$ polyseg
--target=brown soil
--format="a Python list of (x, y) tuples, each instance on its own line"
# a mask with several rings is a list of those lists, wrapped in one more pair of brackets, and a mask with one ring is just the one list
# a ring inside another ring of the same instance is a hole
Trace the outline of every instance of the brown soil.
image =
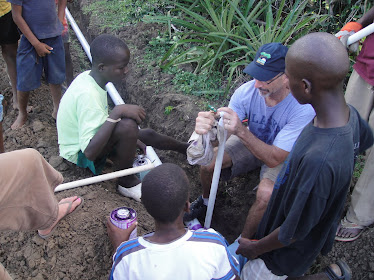
[[(107, 279), (111, 266), (112, 248), (106, 233), (105, 220), (111, 210), (121, 206), (127, 206), (135, 209), (138, 214), (138, 235), (154, 230), (154, 226), (151, 218), (141, 204), (121, 196), (117, 193), (115, 180), (56, 193), (58, 199), (74, 195), (81, 195), (86, 200), (83, 208), (60, 223), (54, 235), (46, 241), (39, 238), (35, 232), (2, 232), (0, 238), (0, 261), (8, 270), (14, 279)], [(158, 67), (147, 67), (137, 64), (138, 59), (143, 56), (146, 44), (157, 33), (159, 26), (139, 24), (135, 27), (126, 27), (116, 34), (128, 42), (132, 53), (131, 71), (125, 85), (116, 85), (126, 103), (138, 104), (145, 108), (149, 115), (142, 127), (151, 127), (158, 131), (184, 141), (188, 139), (193, 130), (194, 122), (201, 102), (196, 98), (175, 93), (170, 83), (171, 77), (161, 72)], [(10, 126), (17, 116), (11, 105), (11, 91), (7, 77), (4, 62), (0, 60), (0, 91), (4, 95), (8, 105), (3, 122), (5, 149), (9, 151), (30, 147), (37, 149), (65, 178), (64, 183), (91, 176), (90, 172), (76, 167), (61, 159), (58, 155), (57, 134), (54, 120), (51, 116), (52, 104), (48, 88), (45, 84), (31, 94), (30, 103), (33, 109), (25, 126), (17, 131), (11, 131)], [(240, 234), (249, 208), (253, 201), (255, 193), (252, 189), (258, 184), (258, 170), (226, 183), (220, 183), (213, 220), (211, 226), (220, 232), (231, 242)], [(373, 238), (374, 228), (370, 228), (354, 243), (336, 243), (332, 252), (327, 257), (320, 257), (312, 268), (312, 272), (319, 271), (329, 263), (341, 259), (345, 259), (353, 270), (353, 279), (374, 279), (374, 242)], [(159, 152), (160, 159), (164, 162), (173, 162), (183, 167), (191, 180), (191, 200), (195, 199), (200, 192), (198, 167), (189, 165), (183, 156), (172, 152)], [(100, 34), (95, 24), (95, 20), (87, 16), (82, 17), (80, 7), (84, 2), (77, 1), (70, 10), (75, 14), (75, 18), (86, 33), (86, 38), (92, 38)], [(154, 87), (145, 83), (151, 80), (163, 81), (164, 85), (160, 94), (156, 92)], [(77, 76), (82, 64), (79, 58), (77, 52), (72, 52), (75, 71)], [(163, 114), (165, 106), (173, 106), (174, 110), (168, 115)], [(112, 168), (108, 165), (103, 172), (111, 172)]]

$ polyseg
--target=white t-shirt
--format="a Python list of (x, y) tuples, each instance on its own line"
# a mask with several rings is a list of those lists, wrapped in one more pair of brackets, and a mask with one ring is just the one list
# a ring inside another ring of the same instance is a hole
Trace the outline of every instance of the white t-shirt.
[(227, 249), (227, 246), (223, 237), (213, 230), (211, 229), (194, 231), (187, 230), (185, 235), (178, 239), (168, 244), (160, 244), (152, 243), (141, 237), (122, 243), (117, 249), (113, 259), (113, 264), (110, 279), (153, 280), (170, 279), (187, 280), (230, 279), (234, 279), (236, 275), (239, 275), (237, 260), (233, 257)]
[(304, 105), (299, 104), (295, 98), (290, 94), (278, 104), (272, 107), (267, 106), (264, 97), (260, 96), (258, 89), (254, 88), (255, 81), (253, 80), (244, 84), (236, 90), (230, 100), (229, 107), (235, 111), (241, 120), (248, 119), (248, 126), (250, 131), (258, 138), (267, 144), (276, 146), (286, 151), (290, 152), (295, 142), (302, 130), (315, 116), (315, 112), (312, 106), (308, 104)]

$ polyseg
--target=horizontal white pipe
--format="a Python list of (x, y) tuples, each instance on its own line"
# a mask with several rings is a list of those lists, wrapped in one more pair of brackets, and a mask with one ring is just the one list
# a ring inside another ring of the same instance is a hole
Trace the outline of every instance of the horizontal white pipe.
[(369, 25), (355, 33), (349, 37), (348, 36), (347, 45), (350, 45), (373, 33), (374, 31), (374, 23), (373, 23)]
[[(68, 20), (77, 37), (80, 42), (90, 61), (91, 63), (92, 61), (92, 57), (90, 51), (90, 47), (87, 41), (78, 26), (68, 9), (67, 7), (65, 10), (66, 17)], [(116, 89), (114, 85), (110, 82), (106, 86), (107, 91), (113, 101), (115, 105), (124, 104), (124, 102), (122, 98)], [(161, 161), (154, 150), (152, 146), (147, 146), (147, 157), (157, 166), (163, 163)]]
[(82, 186), (83, 186), (100, 182), (116, 178), (131, 175), (152, 169), (156, 166), (152, 163), (149, 163), (149, 164), (131, 168), (126, 169), (110, 173), (92, 177), (75, 181), (67, 183), (62, 184), (56, 187), (54, 191), (57, 192)]

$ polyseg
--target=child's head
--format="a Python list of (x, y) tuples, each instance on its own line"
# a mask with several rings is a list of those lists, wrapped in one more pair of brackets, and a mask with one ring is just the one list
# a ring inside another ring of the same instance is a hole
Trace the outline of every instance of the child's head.
[(347, 51), (341, 42), (333, 35), (326, 33), (311, 33), (297, 40), (290, 48), (286, 57), (286, 74), (289, 79), (289, 85), (292, 93), (297, 100), (302, 104), (311, 103), (312, 99), (328, 92), (332, 94), (343, 94), (343, 81), (349, 69), (349, 61)]
[(102, 76), (102, 78), (108, 82), (120, 82), (128, 71), (128, 65), (130, 58), (130, 51), (128, 47), (125, 42), (118, 38), (112, 35), (106, 34), (102, 34), (94, 39), (91, 44), (90, 50), (92, 57), (92, 68), (98, 73)]
[(149, 214), (158, 222), (165, 224), (174, 223), (184, 210), (189, 198), (189, 181), (183, 169), (174, 164), (164, 163), (150, 171), (144, 178), (142, 182), (142, 202)]

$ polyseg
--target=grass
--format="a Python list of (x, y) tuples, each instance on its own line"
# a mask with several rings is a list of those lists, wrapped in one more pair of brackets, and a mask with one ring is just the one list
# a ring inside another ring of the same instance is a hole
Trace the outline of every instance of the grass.
[(149, 0), (145, 1), (133, 0), (112, 0), (110, 1), (104, 0), (100, 1), (97, 1), (89, 4), (83, 8), (83, 14), (92, 14), (98, 21), (98, 25), (102, 31), (108, 28), (110, 31), (115, 31), (125, 26), (131, 25), (141, 21), (144, 15), (156, 15), (161, 13), (163, 9), (163, 1)]
[[(182, 69), (178, 67), (169, 67), (165, 72), (173, 75), (172, 83), (176, 91), (191, 95), (202, 97), (211, 100), (217, 100), (224, 95), (224, 90), (220, 87), (223, 78), (221, 73), (217, 71), (211, 71), (209, 74), (208, 71), (203, 71), (198, 74), (193, 73), (190, 71)], [(159, 33), (159, 35), (151, 40), (146, 48), (145, 54), (141, 63), (147, 64), (149, 68), (155, 67), (151, 65), (160, 65), (161, 59), (175, 42), (176, 38), (169, 39), (168, 35)]]

